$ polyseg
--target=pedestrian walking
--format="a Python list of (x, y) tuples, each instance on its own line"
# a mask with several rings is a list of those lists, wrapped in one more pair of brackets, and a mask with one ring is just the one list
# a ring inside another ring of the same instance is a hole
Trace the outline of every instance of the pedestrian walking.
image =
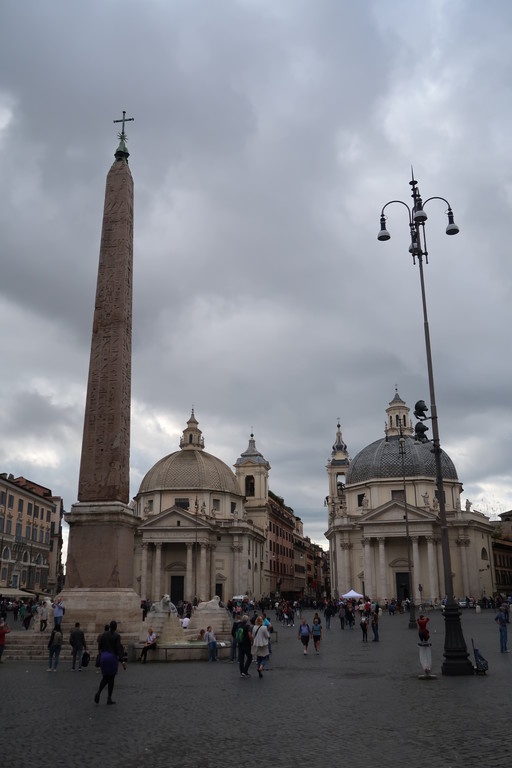
[(340, 622), (340, 629), (344, 631), (346, 612), (345, 606), (342, 602), (339, 607), (338, 614), (338, 615)]
[(367, 615), (363, 614), (362, 613), (360, 621), (360, 625), (362, 632), (362, 638), (363, 642), (367, 642), (368, 620)]
[(2, 619), (0, 619), (0, 663), (2, 663), (2, 656), (5, 649), (6, 635), (10, 633), (11, 630), (7, 623)]
[(237, 633), (241, 626), (241, 619), (240, 614), (235, 614), (235, 619), (234, 619), (231, 631), (232, 641), (231, 653), (230, 662), (234, 663), (235, 659), (238, 660), (238, 646)]
[(299, 626), (298, 639), (302, 642), (303, 646), (303, 652), (306, 656), (310, 637), (311, 631), (310, 627), (305, 618), (303, 618)]
[(500, 653), (508, 653), (507, 646), (507, 609), (505, 605), (501, 605), (494, 621), (498, 624), (499, 631), (500, 645)]
[(83, 630), (80, 629), (80, 623), (76, 621), (74, 629), (71, 632), (69, 638), (69, 642), (72, 647), (72, 670), (75, 671), (77, 656), (78, 658), (78, 670), (81, 671), (82, 667), (82, 662), (83, 652), (87, 649), (85, 637)]
[(374, 636), (372, 642), (379, 642), (379, 616), (377, 608), (376, 610), (372, 612), (371, 621), (371, 625)]
[(109, 630), (104, 632), (99, 641), (99, 648), (101, 653), (100, 662), (102, 677), (98, 690), (94, 697), (95, 703), (99, 703), (102, 690), (107, 686), (108, 690), (107, 704), (111, 705), (115, 704), (112, 698), (116, 674), (117, 676), (119, 662), (121, 662), (124, 670), (126, 667), (126, 662), (124, 658), (124, 651), (119, 633), (117, 633), (117, 621), (110, 621)]
[(315, 617), (313, 623), (311, 630), (311, 637), (313, 641), (316, 655), (320, 653), (320, 643), (322, 635), (322, 627), (319, 618)]
[(41, 606), (39, 615), (40, 621), (40, 631), (42, 632), (46, 630), (48, 621), (48, 605), (44, 600)]
[(251, 650), (253, 637), (252, 636), (252, 630), (247, 614), (242, 617), (241, 625), (237, 632), (239, 651), (239, 662), (240, 676), (244, 678), (250, 677), (248, 671), (252, 661), (252, 654)]
[(262, 616), (258, 616), (253, 631), (253, 642), (251, 650), (252, 655), (256, 657), (257, 663), (257, 669), (259, 678), (263, 678), (263, 671), (269, 655), (269, 632)]
[(53, 664), (53, 671), (56, 673), (62, 646), (62, 633), (59, 626), (55, 626), (52, 632), (48, 643), (49, 657), (49, 665), (47, 671), (52, 672), (52, 662)]

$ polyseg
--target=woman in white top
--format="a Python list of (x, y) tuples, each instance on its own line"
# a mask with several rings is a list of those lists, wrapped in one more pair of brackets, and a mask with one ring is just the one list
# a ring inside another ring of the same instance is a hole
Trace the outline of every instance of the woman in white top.
[(258, 674), (261, 679), (263, 676), (263, 670), (268, 659), (269, 653), (269, 633), (267, 627), (264, 625), (262, 616), (257, 616), (252, 634), (253, 638), (252, 651), (252, 655), (257, 658), (257, 664)]

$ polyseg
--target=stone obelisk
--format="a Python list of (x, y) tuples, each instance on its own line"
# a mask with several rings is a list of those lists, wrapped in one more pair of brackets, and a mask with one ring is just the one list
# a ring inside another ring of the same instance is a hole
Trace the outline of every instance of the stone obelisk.
[(123, 111), (122, 126), (114, 162), (107, 175), (95, 305), (77, 502), (65, 517), (70, 526), (66, 575), (66, 584), (63, 596), (66, 607), (66, 619), (77, 620), (89, 631), (99, 630), (112, 619), (117, 620), (121, 630), (133, 632), (141, 619), (140, 600), (133, 587), (134, 571), (133, 563), (134, 531), (138, 521), (129, 505), (132, 311), (133, 233), (133, 181), (128, 163), (129, 153), (126, 146), (125, 122), (134, 118), (126, 118)]

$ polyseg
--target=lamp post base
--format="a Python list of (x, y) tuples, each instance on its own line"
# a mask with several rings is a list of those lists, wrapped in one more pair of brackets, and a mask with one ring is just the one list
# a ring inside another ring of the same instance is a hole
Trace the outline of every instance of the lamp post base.
[(463, 634), (460, 619), (460, 612), (458, 606), (454, 603), (445, 606), (444, 614), (445, 622), (445, 629), (444, 662), (442, 666), (442, 674), (454, 676), (470, 675), (474, 675), (474, 669), (470, 660)]

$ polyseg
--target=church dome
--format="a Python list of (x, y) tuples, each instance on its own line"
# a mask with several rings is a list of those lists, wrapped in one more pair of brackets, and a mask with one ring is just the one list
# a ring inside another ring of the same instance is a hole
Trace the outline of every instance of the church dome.
[[(403, 477), (402, 457), (399, 451), (399, 435), (392, 435), (373, 442), (358, 453), (353, 460), (348, 470), (346, 481), (347, 485), (367, 482), (371, 480)], [(406, 477), (436, 477), (435, 460), (431, 443), (416, 443), (414, 437), (404, 434), (405, 446), (404, 464)], [(458, 481), (456, 469), (451, 459), (445, 452), (441, 450), (441, 461), (444, 480)]]
[(150, 469), (143, 479), (139, 490), (141, 494), (155, 491), (170, 490), (206, 490), (231, 493), (240, 496), (241, 492), (238, 482), (233, 472), (226, 464), (216, 457), (202, 450), (192, 450), (188, 451), (177, 451), (161, 459)]
[(159, 460), (147, 473), (143, 479), (139, 489), (139, 494), (170, 490), (205, 491), (223, 492), (241, 496), (241, 490), (236, 477), (229, 466), (216, 457), (204, 451), (204, 440), (193, 411), (180, 440), (180, 450), (173, 453)]

